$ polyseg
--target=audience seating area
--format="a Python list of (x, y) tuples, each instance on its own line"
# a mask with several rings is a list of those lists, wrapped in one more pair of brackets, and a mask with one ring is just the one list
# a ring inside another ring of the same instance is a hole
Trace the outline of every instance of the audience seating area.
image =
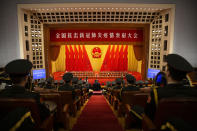
[[(36, 128), (38, 130), (53, 130), (55, 124), (62, 123), (64, 129), (69, 130), (71, 129), (70, 123), (72, 118), (76, 118), (77, 113), (88, 99), (90, 94), (87, 88), (75, 89), (75, 98), (72, 91), (58, 91), (57, 84), (55, 89), (50, 89), (40, 88), (37, 85), (34, 91), (39, 93), (41, 97), (41, 102), (49, 105), (51, 113), (49, 117), (42, 122), (40, 117), (38, 107), (34, 99), (22, 99), (10, 98), (0, 99), (0, 112), (7, 113), (13, 109), (17, 107), (24, 107), (29, 109), (34, 120), (35, 120)], [(173, 118), (177, 118), (187, 122), (193, 127), (195, 127), (195, 118), (197, 118), (197, 112), (196, 114), (197, 106), (197, 98), (183, 98), (173, 98), (161, 99), (158, 103), (158, 107), (156, 111), (155, 118), (153, 121), (144, 114), (140, 116), (142, 121), (141, 125), (137, 127), (145, 131), (159, 130), (166, 120)], [(105, 91), (104, 94), (106, 99), (117, 114), (117, 117), (124, 119), (124, 130), (135, 128), (136, 119), (131, 113), (133, 107), (137, 105), (145, 108), (147, 101), (149, 95), (152, 90), (151, 87), (144, 83), (139, 91), (123, 91), (120, 89), (114, 90), (110, 87), (103, 86)], [(105, 78), (109, 81), (111, 79), (114, 81), (115, 78), (123, 76), (124, 77), (127, 72), (122, 73), (118, 72), (97, 72), (96, 74), (99, 78), (110, 77), (110, 78)], [(81, 78), (88, 77), (88, 81), (92, 81), (90, 76), (95, 76), (94, 72), (73, 72), (74, 76), (82, 76)], [(55, 103), (55, 107), (50, 107), (50, 102)]]
[(51, 112), (51, 114), (49, 118), (47, 118), (42, 124), (40, 119), (39, 112), (37, 104), (34, 99), (30, 99), (12, 98), (0, 99), (0, 111), (6, 114), (7, 113), (12, 110), (18, 107), (24, 107), (30, 109), (33, 118), (36, 123), (36, 130), (40, 130), (51, 131), (56, 126), (54, 125), (60, 123), (64, 126), (60, 128), (63, 128), (69, 131), (71, 127), (70, 122), (71, 119), (76, 117), (76, 114), (81, 108), (87, 100), (89, 96), (89, 92), (88, 92), (87, 88), (83, 88), (82, 91), (78, 89), (75, 89), (75, 99), (73, 96), (73, 92), (71, 91), (57, 91), (57, 89), (46, 89), (37, 87), (38, 89), (35, 88), (35, 92), (39, 93), (41, 98), (40, 101), (46, 105), (49, 109)]
[[(161, 129), (162, 124), (167, 121), (172, 119), (177, 118), (185, 122), (189, 123), (189, 127), (190, 125), (194, 130), (196, 124), (195, 120), (197, 117), (197, 112), (196, 114), (197, 106), (197, 99), (192, 97), (190, 98), (186, 97), (178, 98), (172, 97), (174, 98), (169, 98), (161, 99), (159, 102), (157, 110), (155, 115), (155, 119), (153, 121), (149, 118), (145, 114), (141, 115), (142, 124), (139, 126), (137, 126), (138, 130), (151, 131), (157, 131)], [(124, 126), (125, 130), (129, 130), (135, 128), (136, 128), (136, 123), (136, 119), (137, 118), (132, 115), (131, 116), (132, 108), (137, 105), (140, 106), (144, 108), (146, 107), (147, 100), (150, 93), (151, 89), (150, 87), (145, 87), (140, 89), (140, 91), (125, 91), (121, 93), (121, 90), (112, 90), (112, 88), (106, 88), (105, 98), (106, 96), (106, 98), (113, 108), (117, 115), (117, 117), (124, 119)], [(184, 122), (183, 125), (184, 127)]]

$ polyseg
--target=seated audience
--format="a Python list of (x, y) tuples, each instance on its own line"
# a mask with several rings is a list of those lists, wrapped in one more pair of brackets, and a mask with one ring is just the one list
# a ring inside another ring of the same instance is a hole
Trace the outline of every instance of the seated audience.
[(153, 90), (151, 93), (150, 97), (149, 97), (145, 112), (149, 118), (154, 119), (154, 117), (156, 110), (157, 105), (159, 100), (163, 99), (161, 98), (178, 97), (197, 97), (197, 90), (191, 88), (187, 88), (183, 85), (182, 81), (185, 77), (186, 78), (187, 73), (192, 72), (193, 70), (193, 68), (190, 63), (181, 56), (176, 54), (169, 54), (167, 57), (167, 68), (166, 75), (168, 84), (163, 88), (153, 88)]
[[(25, 85), (27, 84), (28, 78), (28, 74), (29, 74), (31, 70), (33, 65), (32, 64), (30, 61), (23, 59), (20, 59), (12, 61), (6, 65), (5, 69), (6, 73), (8, 73), (11, 80), (13, 84), (11, 87), (12, 88), (5, 89), (0, 92), (0, 98), (20, 98), (35, 99), (37, 103), (40, 110), (40, 116), (42, 120), (42, 121), (50, 115), (50, 113), (48, 109), (42, 104), (40, 102), (40, 96), (38, 93), (30, 92), (25, 89)], [(5, 114), (0, 114), (3, 115)]]
[(74, 91), (74, 89), (72, 85), (73, 74), (69, 72), (67, 74), (66, 72), (63, 76), (64, 84), (57, 89), (60, 91)]
[(73, 77), (72, 82), (73, 88), (76, 89), (81, 89), (79, 88), (80, 86), (78, 84), (78, 78), (77, 77)]
[(122, 82), (121, 78), (116, 78), (115, 83), (117, 84), (112, 88), (115, 89), (121, 89), (122, 87), (121, 82), (122, 84)]
[(136, 86), (140, 88), (143, 88), (144, 86), (143, 87), (144, 83), (142, 80), (140, 80), (136, 82)]
[(97, 81), (99, 80), (95, 80), (95, 83), (93, 85), (93, 90), (97, 91), (101, 90), (101, 87), (99, 82)]
[(129, 74), (128, 74), (125, 76), (128, 84), (127, 87), (123, 87), (122, 90), (123, 91), (139, 91), (139, 88), (135, 86), (136, 79), (135, 78), (135, 77)]
[(73, 99), (78, 98), (75, 96), (75, 92), (74, 89), (72, 85), (73, 74), (69, 72), (65, 73), (63, 76), (64, 84), (58, 88), (58, 91), (72, 91)]
[(51, 77), (49, 77), (46, 82), (47, 82), (47, 83), (44, 88), (47, 89), (55, 89), (55, 86), (53, 84), (53, 78)]

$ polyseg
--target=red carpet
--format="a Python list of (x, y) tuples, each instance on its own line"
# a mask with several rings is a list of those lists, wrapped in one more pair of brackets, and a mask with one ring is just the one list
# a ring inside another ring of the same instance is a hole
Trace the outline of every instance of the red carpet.
[(107, 103), (103, 95), (93, 95), (88, 102), (77, 121), (72, 130), (73, 131), (123, 131), (123, 130), (117, 119), (113, 113), (111, 109)]

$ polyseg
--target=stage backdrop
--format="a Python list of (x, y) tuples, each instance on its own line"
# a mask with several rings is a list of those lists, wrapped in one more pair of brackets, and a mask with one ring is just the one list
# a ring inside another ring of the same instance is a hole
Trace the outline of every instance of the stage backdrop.
[(52, 68), (52, 73), (60, 71), (134, 71), (141, 72), (141, 66), (142, 62), (141, 57), (141, 51), (140, 53), (141, 48), (136, 46), (130, 45), (62, 45), (60, 46), (55, 46), (51, 47), (51, 56), (53, 56), (51, 60)]

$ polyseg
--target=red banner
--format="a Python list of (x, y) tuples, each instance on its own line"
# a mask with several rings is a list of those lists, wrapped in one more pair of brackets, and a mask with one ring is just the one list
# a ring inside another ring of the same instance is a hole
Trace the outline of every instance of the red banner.
[(75, 41), (118, 41), (135, 42), (142, 42), (143, 40), (143, 30), (50, 30), (50, 41), (55, 42)]

